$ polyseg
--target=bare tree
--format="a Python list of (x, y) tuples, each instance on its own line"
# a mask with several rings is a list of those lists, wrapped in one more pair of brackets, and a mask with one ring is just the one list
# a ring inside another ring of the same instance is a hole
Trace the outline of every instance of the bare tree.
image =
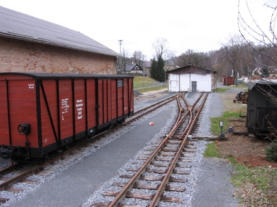
[(160, 56), (164, 58), (166, 58), (167, 52), (167, 40), (164, 38), (159, 38), (161, 39), (157, 39), (153, 44), (153, 47), (155, 51), (155, 55), (157, 59)]
[(207, 68), (212, 68), (210, 58), (208, 53), (199, 53), (195, 52), (192, 50), (187, 50), (186, 52), (175, 58), (175, 61), (176, 65), (182, 66), (189, 65), (194, 65), (200, 67)]
[[(263, 47), (264, 48), (270, 48), (271, 53), (269, 55), (269, 50), (263, 51), (265, 50), (260, 50), (253, 46), (254, 51), (259, 55), (268, 60), (267, 62), (271, 62), (272, 64), (277, 65), (277, 43), (276, 28), (277, 8), (277, 4), (273, 2), (269, 3), (264, 2), (261, 6), (268, 10), (269, 14), (270, 14), (268, 18), (267, 27), (265, 27), (259, 23), (259, 14), (255, 13), (253, 8), (251, 6), (254, 1), (244, 0), (238, 0), (238, 14), (237, 19), (238, 27), (240, 34), (243, 38), (243, 39), (249, 43), (254, 42)], [(261, 65), (264, 62), (260, 62)]]
[(135, 51), (133, 54), (132, 61), (136, 64), (141, 65), (139, 66), (143, 67), (144, 60), (145, 58), (144, 54), (140, 51)]

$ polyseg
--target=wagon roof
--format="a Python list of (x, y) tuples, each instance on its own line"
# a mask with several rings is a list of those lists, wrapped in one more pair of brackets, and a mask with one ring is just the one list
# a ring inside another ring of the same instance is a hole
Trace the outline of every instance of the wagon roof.
[(215, 73), (217, 72), (209, 69), (196, 66), (192, 65), (188, 65), (178, 68), (168, 71), (166, 72), (169, 73), (186, 73), (188, 72), (193, 73), (193, 71), (197, 71), (196, 70), (205, 72), (206, 73)]
[(117, 56), (117, 53), (105, 46), (81, 33), (67, 28), (50, 22), (33, 17), (28, 15), (5, 8), (0, 5), (0, 36), (15, 39), (33, 42), (48, 45), (82, 51), (99, 54), (102, 54), (110, 56)]
[(66, 78), (74, 79), (78, 79), (82, 78), (86, 79), (93, 78), (112, 78), (110, 79), (117, 78), (133, 78), (133, 76), (129, 75), (119, 75), (101, 74), (79, 74), (61, 73), (57, 73), (53, 74), (49, 73), (33, 73), (15, 72), (2, 72), (1, 74), (0, 72), (0, 76), (11, 75), (22, 76), (26, 76), (31, 77), (35, 79), (68, 79)]
[(251, 91), (256, 85), (272, 85), (277, 86), (277, 81), (270, 80), (272, 81), (264, 80), (260, 80), (256, 82), (250, 82), (248, 83), (248, 87)]

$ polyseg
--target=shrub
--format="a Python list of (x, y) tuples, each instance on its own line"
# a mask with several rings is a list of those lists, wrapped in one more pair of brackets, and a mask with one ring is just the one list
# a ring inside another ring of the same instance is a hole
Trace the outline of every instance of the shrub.
[(273, 141), (270, 145), (266, 150), (266, 156), (268, 161), (273, 161), (271, 162), (277, 161), (277, 141)]

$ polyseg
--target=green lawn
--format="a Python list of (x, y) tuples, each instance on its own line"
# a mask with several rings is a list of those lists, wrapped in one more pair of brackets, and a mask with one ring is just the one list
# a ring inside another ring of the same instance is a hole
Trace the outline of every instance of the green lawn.
[(153, 79), (148, 77), (140, 76), (135, 76), (134, 79), (134, 89), (144, 87), (152, 84), (156, 84), (154, 83), (158, 82)]
[(169, 87), (168, 86), (167, 83), (161, 83), (151, 78), (142, 76), (135, 76), (134, 79), (134, 90), (136, 90), (142, 93), (145, 92), (158, 90)]
[(217, 88), (213, 91), (219, 93), (223, 93), (231, 88), (227, 87), (225, 88)]
[(216, 146), (216, 143), (214, 142), (210, 142), (212, 143), (207, 144), (206, 151), (205, 149), (204, 156), (207, 157), (220, 157), (219, 151), (218, 150)]

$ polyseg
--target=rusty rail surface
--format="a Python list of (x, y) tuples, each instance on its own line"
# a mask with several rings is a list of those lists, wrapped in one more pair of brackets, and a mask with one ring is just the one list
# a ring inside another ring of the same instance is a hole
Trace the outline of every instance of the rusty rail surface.
[(178, 149), (177, 153), (176, 153), (174, 158), (169, 167), (167, 170), (166, 174), (163, 179), (156, 193), (149, 206), (150, 207), (155, 207), (158, 203), (165, 189), (167, 183), (168, 183), (170, 176), (172, 173), (176, 165), (177, 161), (180, 157), (182, 151), (186, 144), (188, 140), (188, 137), (192, 131), (193, 128), (203, 108), (205, 103), (208, 96), (208, 94), (206, 94), (203, 100), (203, 101), (197, 110), (197, 112), (194, 116), (193, 113), (193, 108), (190, 108), (189, 110), (190, 116), (190, 120), (188, 125), (186, 129), (182, 135), (182, 142)]
[(28, 176), (31, 176), (29, 175), (37, 173), (42, 170), (43, 170), (43, 166), (35, 166), (37, 167), (33, 167), (24, 171), (13, 177), (12, 177), (0, 184), (0, 190), (6, 189), (7, 188), (12, 184), (13, 184), (22, 180)]
[(166, 104), (175, 100), (177, 96), (178, 95), (174, 95), (170, 97), (162, 100), (149, 106), (145, 107), (144, 108), (139, 110), (135, 112), (134, 111), (134, 115), (132, 117), (128, 118), (124, 124), (128, 124), (147, 114), (154, 111), (155, 110)]
[[(204, 105), (207, 98), (208, 94), (205, 95), (201, 104), (198, 108), (197, 112), (195, 113), (194, 109), (199, 102), (202, 98), (204, 94), (202, 93), (192, 106), (189, 105), (182, 94), (178, 95), (176, 101), (177, 99), (178, 111), (178, 116), (175, 123), (170, 131), (158, 146), (146, 160), (143, 165), (139, 168), (129, 181), (115, 197), (107, 206), (110, 207), (114, 207), (119, 205), (121, 201), (125, 198), (128, 193), (146, 170), (149, 165), (168, 142), (176, 133), (176, 132), (186, 119), (189, 115), (189, 121), (184, 131), (179, 139), (183, 139), (175, 155), (173, 160), (168, 168), (166, 173), (153, 198), (150, 205), (152, 207), (156, 206), (160, 199), (162, 195), (172, 173), (180, 156), (183, 149), (187, 142), (187, 136), (191, 133), (193, 128)], [(183, 100), (186, 106), (186, 110), (182, 105), (179, 100)]]

